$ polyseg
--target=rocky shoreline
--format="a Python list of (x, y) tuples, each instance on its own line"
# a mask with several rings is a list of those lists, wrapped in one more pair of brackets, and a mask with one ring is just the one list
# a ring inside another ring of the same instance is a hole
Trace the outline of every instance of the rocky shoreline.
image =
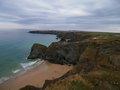
[[(30, 33), (37, 34), (53, 34), (57, 36), (57, 37), (61, 40), (57, 42), (53, 42), (50, 46), (47, 47), (43, 45), (39, 44), (34, 44), (28, 57), (28, 59), (32, 59), (41, 58), (53, 63), (65, 65), (74, 65), (74, 68), (60, 78), (50, 81), (46, 81), (43, 87), (44, 88), (39, 89), (36, 87), (31, 86), (27, 86), (19, 90), (31, 90), (28, 88), (32, 88), (32, 90), (56, 90), (64, 84), (66, 85), (60, 90), (80, 90), (80, 88), (85, 88), (85, 90), (98, 89), (103, 90), (107, 89), (108, 90), (119, 90), (120, 88), (120, 35), (119, 33), (115, 33), (89, 32), (76, 32), (70, 31), (72, 32), (62, 31), (30, 31)], [(81, 86), (81, 87), (78, 86), (82, 85)]]

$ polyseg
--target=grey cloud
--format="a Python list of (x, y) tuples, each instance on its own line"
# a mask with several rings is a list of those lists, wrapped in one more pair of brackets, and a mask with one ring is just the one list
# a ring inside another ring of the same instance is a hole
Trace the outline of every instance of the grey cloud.
[(119, 6), (120, 2), (119, 0), (79, 0), (33, 0), (1, 0), (0, 3), (0, 22), (13, 22), (15, 23), (29, 25), (34, 24), (40, 26), (38, 25), (44, 24), (48, 24), (52, 26), (58, 25), (62, 26), (66, 25), (65, 26), (73, 24), (74, 26), (72, 27), (95, 27), (103, 25), (120, 25), (120, 4)]

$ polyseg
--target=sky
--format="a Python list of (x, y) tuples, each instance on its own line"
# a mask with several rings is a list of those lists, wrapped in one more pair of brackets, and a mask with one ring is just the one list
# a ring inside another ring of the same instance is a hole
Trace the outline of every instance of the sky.
[(0, 0), (0, 29), (21, 28), (43, 29), (47, 29), (70, 30), (94, 30), (109, 31), (120, 32), (120, 0)]

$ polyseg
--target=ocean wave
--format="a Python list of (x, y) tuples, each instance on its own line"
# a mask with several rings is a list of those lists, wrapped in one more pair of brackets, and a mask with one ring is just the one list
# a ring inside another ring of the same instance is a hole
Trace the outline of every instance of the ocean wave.
[(21, 71), (21, 69), (17, 69), (11, 72), (13, 73), (14, 74), (15, 74)]
[(0, 84), (4, 82), (5, 81), (10, 80), (8, 79), (13, 78), (24, 73), (28, 70), (33, 68), (38, 65), (39, 65), (45, 61), (43, 60), (39, 59), (35, 61), (31, 61), (24, 63), (20, 63), (21, 67), (22, 68), (17, 69), (12, 71), (13, 75), (12, 75), (8, 77), (1, 77), (0, 80)]
[(24, 63), (20, 63), (20, 66), (25, 70), (32, 68), (32, 66), (41, 64), (43, 61), (44, 60), (38, 59), (34, 60), (36, 61), (31, 61)]
[(24, 69), (26, 69), (31, 66), (35, 64), (37, 61), (32, 61), (30, 62), (24, 63), (20, 63), (21, 67)]
[(3, 83), (3, 82), (8, 80), (9, 79), (11, 78), (9, 77), (1, 77), (0, 80), (0, 84)]

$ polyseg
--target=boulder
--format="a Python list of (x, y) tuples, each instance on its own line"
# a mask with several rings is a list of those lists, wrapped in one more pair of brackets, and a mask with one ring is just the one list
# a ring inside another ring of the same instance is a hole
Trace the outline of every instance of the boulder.
[(29, 54), (28, 59), (32, 59), (43, 58), (45, 57), (45, 55), (47, 47), (43, 45), (35, 43), (32, 47), (31, 49), (30, 56)]

